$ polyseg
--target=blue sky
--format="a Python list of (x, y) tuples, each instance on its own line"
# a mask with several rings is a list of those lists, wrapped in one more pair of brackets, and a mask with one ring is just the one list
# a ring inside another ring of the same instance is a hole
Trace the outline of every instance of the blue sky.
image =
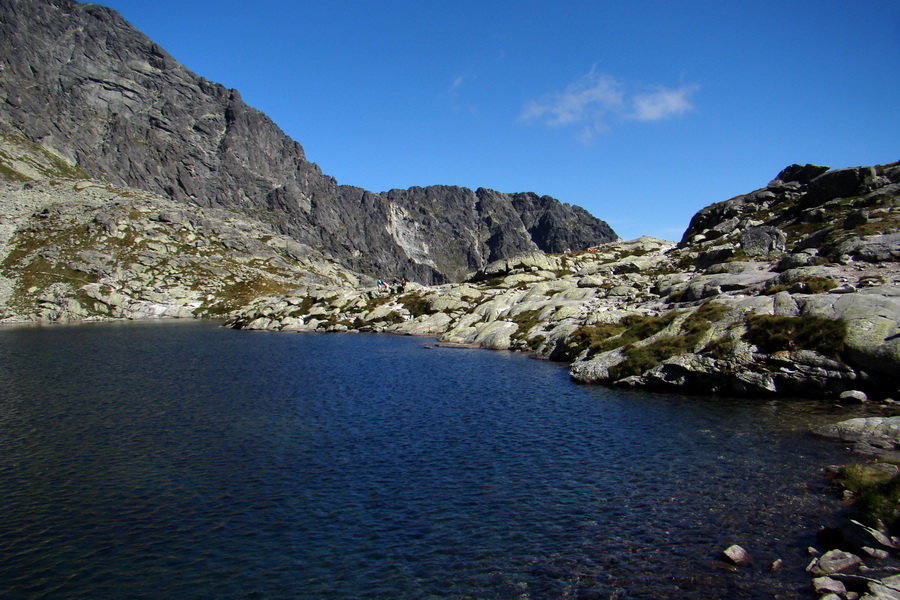
[(789, 163), (812, 163), (840, 167), (888, 163), (900, 158), (900, 1), (616, 1), (391, 1), (103, 0), (197, 74), (239, 90), (247, 103), (265, 112), (306, 150), (307, 157), (340, 182), (376, 191), (439, 184), (485, 187), (507, 192), (531, 191), (586, 208), (627, 239), (645, 235), (679, 240), (692, 215), (704, 206), (762, 187)]

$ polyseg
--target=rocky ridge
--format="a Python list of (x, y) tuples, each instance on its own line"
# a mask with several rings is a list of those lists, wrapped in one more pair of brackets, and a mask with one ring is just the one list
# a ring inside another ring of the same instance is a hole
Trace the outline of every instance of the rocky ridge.
[(835, 170), (807, 165), (788, 167), (764, 188), (706, 208), (695, 217), (680, 244), (651, 238), (605, 244), (592, 251), (557, 254), (533, 253), (495, 262), (461, 283), (438, 286), (409, 285), (402, 293), (387, 294), (374, 288), (305, 286), (277, 298), (258, 298), (231, 326), (256, 329), (335, 331), (374, 331), (437, 336), (442, 344), (527, 351), (538, 357), (572, 362), (571, 373), (576, 380), (664, 390), (745, 395), (776, 394), (833, 397), (855, 390), (879, 398), (898, 397), (900, 346), (900, 166), (894, 165)]
[(376, 193), (339, 183), (306, 158), (304, 150), (264, 114), (244, 103), (238, 91), (210, 81), (190, 71), (110, 8), (66, 0), (8, 0), (0, 3), (0, 133), (19, 134), (53, 151), (87, 175), (117, 186), (144, 190), (190, 206), (226, 208), (271, 224), (274, 231), (322, 251), (347, 268), (376, 277), (405, 277), (425, 282), (459, 281), (467, 272), (486, 266), (489, 262), (529, 251), (558, 252), (581, 249), (618, 238), (609, 226), (583, 210), (534, 193), (511, 194), (451, 186), (420, 187)]

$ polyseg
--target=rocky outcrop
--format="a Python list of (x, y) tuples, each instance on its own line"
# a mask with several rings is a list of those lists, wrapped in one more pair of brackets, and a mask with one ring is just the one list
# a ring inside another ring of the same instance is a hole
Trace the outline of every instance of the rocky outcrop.
[(268, 117), (243, 102), (238, 92), (194, 74), (109, 8), (65, 0), (9, 0), (0, 4), (0, 133), (20, 133), (52, 150), (86, 174), (121, 187), (140, 189), (189, 205), (233, 209), (271, 224), (275, 230), (311, 247), (317, 247), (347, 267), (375, 277), (405, 277), (429, 283), (452, 281), (495, 260), (534, 250), (557, 252), (587, 248), (617, 238), (608, 225), (582, 210), (548, 197), (441, 186), (377, 193), (339, 184), (306, 159), (302, 146), (286, 136)]

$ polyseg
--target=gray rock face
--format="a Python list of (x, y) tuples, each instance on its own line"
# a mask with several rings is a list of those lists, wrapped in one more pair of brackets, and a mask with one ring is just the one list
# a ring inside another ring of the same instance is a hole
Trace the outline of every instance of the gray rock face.
[[(852, 254), (872, 245), (872, 255), (895, 261), (896, 240), (883, 238), (885, 234), (896, 232), (897, 224), (893, 212), (900, 175), (894, 164), (877, 167), (856, 167), (832, 170), (814, 165), (793, 165), (785, 169), (765, 188), (708, 206), (697, 213), (692, 219), (680, 242), (680, 246), (700, 245), (699, 250), (710, 252), (710, 241), (715, 248), (740, 241), (746, 253), (752, 256), (765, 252), (795, 252), (810, 248), (819, 248), (820, 256)], [(859, 240), (847, 250), (839, 248), (849, 240)]]
[(828, 167), (808, 164), (804, 165), (793, 164), (783, 169), (769, 185), (771, 188), (776, 184), (784, 184), (794, 182), (805, 184), (824, 172), (828, 171)]
[(375, 277), (404, 277), (427, 282), (453, 280), (496, 259), (535, 249), (553, 252), (585, 248), (618, 238), (608, 225), (584, 211), (547, 197), (439, 186), (377, 193), (339, 184), (306, 159), (302, 146), (285, 135), (268, 117), (243, 102), (239, 93), (192, 73), (108, 7), (67, 1), (8, 0), (0, 3), (0, 132), (20, 131), (33, 141), (48, 145), (95, 178), (156, 193), (184, 203), (241, 210), (259, 216), (299, 242), (322, 249), (345, 265)]
[(763, 226), (748, 229), (741, 234), (741, 245), (744, 251), (747, 255), (752, 257), (761, 256), (767, 256), (784, 251), (786, 238), (785, 233), (776, 228), (772, 227)]

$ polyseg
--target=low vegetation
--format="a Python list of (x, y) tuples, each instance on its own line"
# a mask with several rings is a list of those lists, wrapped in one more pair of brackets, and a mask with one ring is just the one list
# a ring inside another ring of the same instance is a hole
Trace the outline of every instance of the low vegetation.
[(838, 283), (830, 278), (814, 276), (803, 278), (789, 285), (785, 284), (776, 284), (768, 286), (763, 292), (767, 295), (773, 295), (782, 291), (788, 291), (792, 293), (821, 294), (838, 287)]
[(414, 318), (426, 315), (434, 314), (436, 311), (431, 308), (430, 301), (425, 297), (418, 293), (411, 293), (400, 298), (399, 302), (410, 314)]
[(840, 359), (843, 351), (847, 334), (847, 324), (843, 320), (820, 317), (791, 317), (767, 315), (753, 315), (746, 320), (747, 330), (743, 337), (746, 341), (769, 353), (783, 351), (810, 350), (831, 358)]
[[(589, 357), (599, 353), (621, 348), (624, 360), (610, 370), (610, 378), (614, 380), (643, 373), (675, 355), (693, 351), (712, 327), (712, 323), (722, 319), (729, 311), (728, 307), (714, 302), (707, 302), (688, 315), (677, 327), (677, 333), (661, 337), (649, 343), (638, 345), (637, 343), (662, 332), (684, 314), (684, 311), (673, 311), (657, 316), (629, 315), (615, 323), (602, 324), (582, 327), (572, 335), (572, 345), (580, 352), (587, 349)], [(725, 342), (721, 342), (716, 351), (725, 352)]]
[(894, 473), (877, 465), (853, 464), (841, 468), (836, 477), (837, 482), (846, 489), (852, 492), (852, 508), (862, 522), (873, 527), (879, 527), (882, 523), (895, 531), (900, 519), (900, 474)]
[(516, 332), (511, 336), (512, 340), (520, 340), (523, 345), (532, 350), (536, 350), (544, 340), (545, 336), (540, 335), (528, 340), (528, 335), (531, 330), (543, 322), (540, 318), (541, 310), (526, 310), (512, 317), (513, 322), (517, 324), (518, 328)]
[(679, 354), (692, 351), (693, 344), (686, 336), (664, 336), (644, 346), (627, 345), (623, 350), (625, 360), (609, 369), (609, 375), (612, 380), (618, 380), (629, 376), (640, 375), (660, 364), (665, 360)]
[(713, 302), (706, 302), (681, 322), (679, 335), (664, 336), (646, 345), (638, 346), (631, 344), (624, 347), (623, 352), (625, 360), (610, 369), (610, 377), (615, 380), (634, 375), (639, 375), (655, 367), (670, 358), (679, 354), (692, 352), (711, 328), (713, 322), (720, 320), (730, 311), (726, 306)]

